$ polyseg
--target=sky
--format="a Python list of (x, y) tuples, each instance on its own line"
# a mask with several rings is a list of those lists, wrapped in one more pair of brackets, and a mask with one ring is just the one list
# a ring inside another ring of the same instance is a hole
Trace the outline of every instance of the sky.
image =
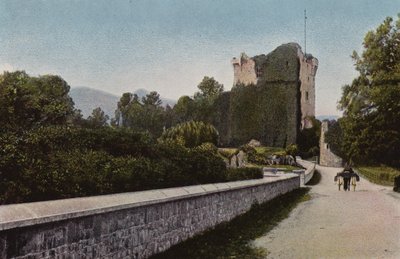
[(231, 59), (243, 52), (251, 56), (270, 52), (280, 45), (289, 42), (297, 42), (304, 47), (304, 9), (307, 9), (307, 51), (319, 59), (319, 66), (316, 77), (316, 115), (338, 115), (337, 102), (340, 98), (342, 85), (350, 83), (357, 75), (350, 57), (353, 50), (361, 52), (364, 35), (379, 25), (387, 16), (396, 17), (400, 10), (400, 0), (242, 0), (201, 0), (197, 1), (177, 0), (95, 0), (0, 0), (0, 71), (24, 70), (31, 75), (57, 74), (64, 78), (71, 87), (86, 86), (118, 95), (142, 88), (159, 92), (162, 97), (177, 99), (183, 95), (193, 95), (204, 76), (211, 76), (224, 85), (225, 90), (230, 90), (233, 83), (233, 73)]

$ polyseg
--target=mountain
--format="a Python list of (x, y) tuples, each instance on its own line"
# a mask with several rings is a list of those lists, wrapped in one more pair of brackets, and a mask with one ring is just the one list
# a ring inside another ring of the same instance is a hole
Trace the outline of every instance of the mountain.
[(320, 116), (316, 116), (316, 120), (317, 119), (321, 121), (326, 120), (336, 120), (340, 117), (336, 115), (318, 115)]
[(120, 98), (118, 96), (99, 90), (87, 87), (77, 87), (75, 88), (71, 88), (69, 94), (73, 100), (75, 104), (75, 108), (80, 109), (84, 118), (86, 118), (92, 114), (93, 109), (100, 107), (110, 118), (114, 117), (114, 113), (117, 107), (117, 104)]
[[(75, 104), (75, 108), (80, 109), (84, 118), (86, 118), (91, 115), (93, 109), (99, 107), (111, 118), (113, 118), (115, 113), (120, 96), (115, 95), (99, 90), (87, 87), (72, 87), (69, 94), (73, 100)], [(161, 98), (164, 107), (168, 104), (172, 106), (176, 104), (175, 100)], [(150, 92), (144, 89), (143, 89), (139, 89), (134, 92), (141, 98)]]

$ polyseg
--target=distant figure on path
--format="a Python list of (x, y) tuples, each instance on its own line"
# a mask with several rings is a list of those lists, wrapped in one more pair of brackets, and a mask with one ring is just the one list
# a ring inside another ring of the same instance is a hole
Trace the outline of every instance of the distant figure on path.
[(335, 182), (338, 181), (338, 185), (339, 191), (342, 184), (343, 184), (343, 189), (346, 191), (350, 191), (350, 187), (352, 184), (353, 188), (353, 191), (355, 191), (356, 185), (356, 181), (357, 183), (360, 179), (360, 178), (353, 170), (350, 166), (346, 165), (343, 171), (342, 172), (337, 174), (334, 179)]

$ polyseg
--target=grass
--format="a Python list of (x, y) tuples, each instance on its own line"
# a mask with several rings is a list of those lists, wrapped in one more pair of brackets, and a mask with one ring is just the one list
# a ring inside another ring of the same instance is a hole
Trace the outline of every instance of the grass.
[(400, 175), (400, 170), (390, 167), (383, 165), (379, 166), (360, 166), (356, 168), (359, 173), (364, 176), (369, 180), (377, 184), (388, 186), (393, 186), (394, 184), (394, 179), (395, 177)]
[(179, 244), (160, 254), (154, 256), (151, 258), (188, 258), (192, 259), (209, 258), (244, 258), (253, 259), (264, 258), (269, 253), (265, 249), (254, 247), (251, 243), (253, 240), (264, 235), (275, 227), (279, 222), (288, 217), (289, 213), (301, 202), (311, 199), (309, 193), (309, 188), (301, 188), (259, 205), (255, 204), (248, 212), (235, 218), (229, 222), (219, 224), (213, 229), (205, 232)]
[(263, 147), (255, 147), (257, 153), (265, 155), (283, 155), (285, 154), (285, 150), (283, 148), (275, 147), (267, 147), (261, 146)]

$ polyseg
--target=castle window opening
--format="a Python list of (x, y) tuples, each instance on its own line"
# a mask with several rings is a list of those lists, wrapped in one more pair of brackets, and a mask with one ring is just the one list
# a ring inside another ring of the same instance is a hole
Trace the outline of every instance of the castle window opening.
[(309, 93), (310, 92), (306, 91), (306, 95), (305, 96), (307, 102), (309, 99)]
[(289, 61), (286, 61), (286, 67), (290, 66), (289, 65)]
[(256, 69), (256, 74), (257, 78), (261, 77), (262, 75), (262, 68), (257, 66)]

